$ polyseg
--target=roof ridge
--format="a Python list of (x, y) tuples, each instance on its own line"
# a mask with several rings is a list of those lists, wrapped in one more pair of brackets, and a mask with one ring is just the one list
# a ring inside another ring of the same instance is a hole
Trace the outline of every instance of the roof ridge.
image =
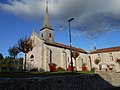
[(120, 51), (120, 46), (115, 46), (117, 47), (111, 47), (107, 48), (97, 49), (96, 51), (92, 51), (91, 54), (104, 52), (109, 52)]
[[(49, 44), (61, 47), (69, 49), (71, 47), (67, 45), (66, 44), (62, 44), (57, 42), (51, 42), (53, 43), (47, 42), (44, 43)], [(86, 51), (80, 48), (72, 47), (73, 50), (79, 51), (84, 53), (88, 53)]]
[(98, 50), (109, 49), (116, 48), (120, 47), (120, 46), (116, 46), (114, 47), (110, 47), (106, 48), (96, 49)]

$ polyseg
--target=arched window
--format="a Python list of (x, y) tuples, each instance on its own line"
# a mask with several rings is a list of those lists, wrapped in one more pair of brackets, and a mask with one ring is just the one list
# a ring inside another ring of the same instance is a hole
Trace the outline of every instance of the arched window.
[(42, 32), (41, 37), (43, 37), (43, 33)]
[(33, 59), (34, 57), (34, 55), (32, 55), (31, 54), (30, 59)]
[(50, 63), (52, 63), (52, 50), (50, 50)]
[(51, 33), (49, 33), (49, 37), (51, 38)]

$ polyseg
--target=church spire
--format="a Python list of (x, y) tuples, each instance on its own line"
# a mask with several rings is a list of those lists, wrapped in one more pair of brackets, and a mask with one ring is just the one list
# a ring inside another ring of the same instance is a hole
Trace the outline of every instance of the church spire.
[(46, 2), (46, 9), (45, 13), (43, 26), (41, 30), (45, 29), (46, 28), (53, 30), (50, 25), (48, 14), (48, 2)]
[(48, 2), (46, 2), (46, 9), (45, 13), (43, 26), (41, 30), (40, 31), (40, 38), (47, 42), (54, 42), (54, 30), (51, 28), (48, 16)]

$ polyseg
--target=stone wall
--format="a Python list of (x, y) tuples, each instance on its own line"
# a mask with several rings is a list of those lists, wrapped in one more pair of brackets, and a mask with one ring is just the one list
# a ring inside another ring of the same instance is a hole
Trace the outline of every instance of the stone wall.
[(113, 87), (113, 86), (107, 82), (102, 78), (98, 75), (96, 74), (86, 75), (82, 74), (80, 75), (76, 75), (62, 76), (46, 77), (41, 77), (25, 78), (0, 78), (0, 90), (111, 90), (109, 89)]
[[(99, 64), (102, 63), (106, 63), (108, 65), (114, 64), (115, 66), (114, 67), (116, 71), (120, 71), (120, 68), (118, 63), (116, 63), (116, 59), (118, 58), (119, 60), (120, 56), (120, 51), (114, 51), (116, 52), (110, 52), (100, 53), (90, 54), (93, 67), (98, 67), (96, 68), (100, 67), (94, 63), (94, 60), (100, 58), (98, 59), (102, 59), (101, 60)], [(109, 57), (112, 56), (113, 56), (113, 58)], [(111, 53), (111, 55), (109, 54)]]
[(105, 78), (103, 79), (107, 81), (114, 86), (120, 86), (120, 73), (119, 72), (109, 71), (105, 72), (107, 71), (99, 71), (95, 72), (98, 74), (103, 78)]

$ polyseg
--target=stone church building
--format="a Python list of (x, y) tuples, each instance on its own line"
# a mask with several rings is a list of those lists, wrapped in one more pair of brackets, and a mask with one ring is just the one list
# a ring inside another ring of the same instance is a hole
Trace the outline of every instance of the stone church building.
[[(27, 56), (27, 64), (26, 66), (28, 70), (30, 70), (34, 68), (38, 68), (39, 71), (49, 71), (49, 68), (48, 63), (53, 63), (57, 64), (57, 67), (61, 67), (65, 69), (66, 70), (68, 69), (68, 65), (71, 63), (70, 54), (70, 47), (66, 45), (58, 43), (54, 41), (54, 30), (51, 26), (49, 21), (48, 12), (48, 5), (46, 5), (46, 9), (45, 13), (43, 26), (40, 30), (40, 34), (38, 35), (35, 30), (33, 32), (31, 36), (30, 37), (34, 42), (34, 46), (33, 50), (28, 53)], [(73, 57), (73, 66), (77, 68), (77, 70), (81, 70), (82, 64), (85, 63), (86, 63), (89, 68), (89, 62), (87, 61), (88, 59), (87, 52), (84, 50), (80, 48), (78, 48), (72, 47), (72, 51), (76, 51), (80, 54), (79, 55), (76, 60), (76, 63)]]

